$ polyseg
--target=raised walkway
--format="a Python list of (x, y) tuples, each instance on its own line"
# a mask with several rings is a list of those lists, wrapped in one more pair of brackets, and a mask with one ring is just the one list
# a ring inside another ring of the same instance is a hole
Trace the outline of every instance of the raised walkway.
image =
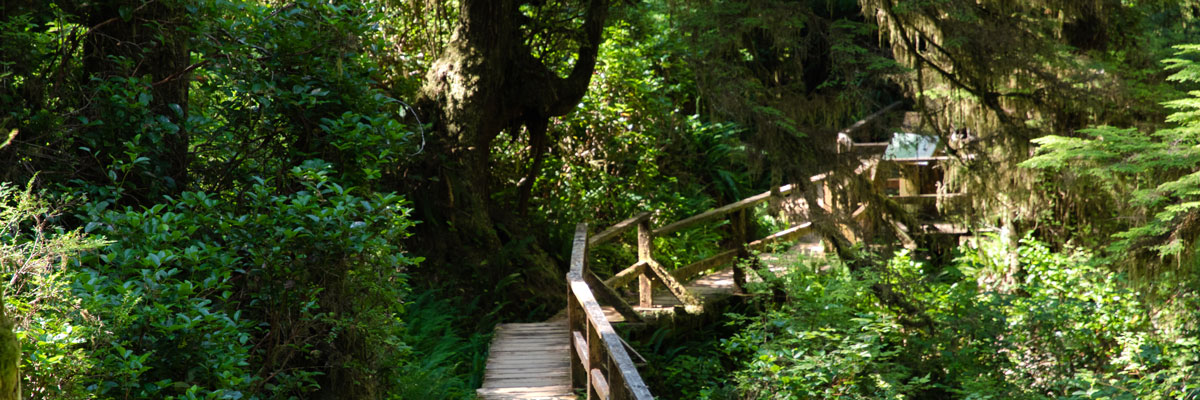
[(489, 353), (483, 386), (476, 392), (482, 400), (500, 399), (576, 399), (571, 387), (569, 350), (570, 345), (566, 319), (559, 319), (540, 323), (519, 323), (501, 324), (496, 327)]
[[(748, 282), (782, 272), (776, 253), (756, 257), (766, 269), (741, 268), (736, 261), (754, 257), (756, 251), (770, 251), (772, 245), (799, 242), (791, 248), (800, 253), (821, 253), (821, 243), (814, 239), (811, 223), (804, 222), (751, 242), (747, 236), (752, 207), (771, 200), (772, 209), (808, 209), (806, 202), (790, 195), (794, 186), (788, 185), (655, 228), (651, 226), (651, 212), (644, 212), (590, 236), (587, 224), (577, 225), (567, 277), (567, 308), (553, 319), (540, 323), (503, 324), (496, 326), (482, 387), (476, 392), (481, 399), (575, 399), (582, 395), (588, 399), (649, 400), (654, 399), (639, 373), (633, 356), (640, 358), (614, 331), (613, 323), (651, 323), (663, 315), (704, 313), (706, 306), (735, 293), (734, 268), (740, 268)], [(949, 160), (942, 156), (882, 160), (881, 153), (861, 158), (862, 164), (855, 172), (872, 183), (878, 193), (912, 211), (928, 210), (930, 204), (966, 197), (962, 194), (924, 193), (919, 177), (926, 176), (931, 165)], [(653, 239), (713, 221), (727, 221), (734, 246), (706, 259), (679, 268), (668, 268), (654, 259)], [(853, 225), (888, 224), (908, 247), (914, 235), (969, 235), (970, 229), (938, 221), (909, 227), (887, 218), (877, 221), (867, 221), (867, 201), (845, 197), (835, 202), (857, 208), (852, 212), (843, 208), (841, 215), (851, 215), (855, 223), (835, 225), (850, 241), (858, 240)], [(636, 263), (602, 280), (588, 268), (588, 248), (635, 236), (637, 252)], [(835, 206), (829, 177), (823, 174), (812, 178), (812, 182), (822, 188), (816, 205), (832, 213)], [(888, 143), (844, 144), (839, 140), (839, 152), (858, 152), (865, 150), (880, 153)], [(632, 294), (621, 289), (633, 285)]]

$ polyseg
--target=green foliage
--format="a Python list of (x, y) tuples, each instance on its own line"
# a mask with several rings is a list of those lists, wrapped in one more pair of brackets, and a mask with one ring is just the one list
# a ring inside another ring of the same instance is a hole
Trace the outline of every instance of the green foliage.
[[(94, 363), (87, 352), (78, 346), (85, 338), (78, 325), (79, 321), (65, 316), (79, 316), (78, 301), (70, 294), (70, 269), (64, 268), (77, 253), (103, 246), (105, 242), (76, 230), (66, 232), (50, 223), (59, 213), (58, 207), (51, 205), (43, 194), (32, 192), (32, 180), (24, 192), (9, 184), (0, 184), (0, 267), (0, 277), (7, 283), (4, 288), (3, 321), (6, 337), (11, 337), (15, 325), (16, 340), (24, 345), (17, 347), (23, 354), (4, 354), (5, 359), (19, 357), (25, 395), (31, 398), (72, 398), (84, 393), (85, 375)], [(4, 346), (8, 351), (9, 342), (5, 341)]]
[[(1174, 126), (1147, 134), (1133, 128), (1126, 129), (1104, 126), (1082, 130), (1086, 138), (1047, 136), (1033, 141), (1040, 145), (1038, 155), (1021, 164), (1026, 167), (1059, 172), (1068, 177), (1079, 177), (1097, 182), (1099, 186), (1114, 194), (1132, 194), (1121, 201), (1128, 209), (1126, 216), (1132, 218), (1125, 231), (1113, 235), (1114, 241), (1108, 248), (1110, 254), (1124, 256), (1131, 251), (1149, 249), (1160, 256), (1188, 260), (1193, 253), (1200, 230), (1195, 222), (1200, 201), (1200, 175), (1194, 171), (1200, 163), (1200, 153), (1196, 150), (1200, 141), (1200, 91), (1191, 91), (1188, 97), (1163, 103), (1174, 112), (1165, 120)], [(1191, 57), (1200, 52), (1200, 45), (1177, 45), (1176, 57), (1165, 60), (1168, 70), (1176, 71), (1167, 79), (1186, 84), (1200, 83), (1200, 68)], [(1126, 262), (1137, 261), (1132, 259), (1122, 259)]]
[(652, 393), (661, 398), (725, 398), (733, 393), (728, 384), (729, 360), (724, 358), (721, 348), (721, 342), (713, 338), (729, 336), (740, 325), (735, 322), (716, 323), (694, 328), (675, 328), (663, 327), (656, 330), (649, 337), (639, 341), (631, 342), (654, 368), (644, 368), (639, 370), (643, 378), (651, 387)]
[[(852, 273), (832, 260), (813, 260), (796, 266), (783, 277), (788, 300), (759, 314), (740, 316), (741, 330), (722, 343), (722, 350), (738, 364), (730, 376), (738, 389), (738, 398), (817, 398), (1120, 399), (1187, 399), (1199, 395), (1195, 308), (1151, 321), (1156, 306), (1143, 302), (1144, 295), (1129, 289), (1126, 276), (1112, 273), (1083, 250), (1056, 253), (1037, 241), (1026, 238), (1017, 252), (1024, 275), (1011, 292), (989, 291), (978, 283), (991, 281), (1004, 272), (1005, 254), (999, 240), (992, 237), (961, 249), (963, 255), (951, 265), (938, 267), (914, 260), (906, 251), (897, 254), (878, 269)], [(911, 307), (900, 307), (879, 297), (880, 289), (907, 302)], [(1196, 304), (1195, 290), (1180, 295), (1180, 301)]]
[[(478, 334), (464, 335), (462, 325), (475, 325), (479, 321), (468, 317), (476, 312), (463, 309), (446, 300), (435, 297), (439, 293), (426, 291), (415, 295), (405, 307), (403, 318), (405, 322), (404, 342), (411, 350), (412, 356), (405, 360), (399, 368), (395, 389), (388, 394), (392, 399), (455, 399), (470, 398), (481, 383), (481, 377), (477, 372), (482, 370), (487, 357), (486, 352), (491, 335)], [(485, 323), (478, 326), (490, 326)]]
[(420, 260), (401, 251), (396, 244), (412, 225), (404, 201), (395, 195), (359, 195), (333, 181), (328, 163), (313, 161), (292, 169), (289, 178), (300, 190), (282, 194), (274, 183), (259, 178), (241, 198), (227, 199), (201, 192), (184, 192), (180, 197), (144, 210), (108, 210), (106, 202), (93, 203), (88, 211), (88, 231), (119, 239), (102, 251), (84, 258), (73, 290), (81, 306), (104, 326), (93, 325), (89, 344), (96, 364), (89, 389), (103, 395), (142, 398), (198, 395), (203, 398), (286, 398), (312, 392), (324, 384), (357, 384), (353, 392), (372, 393), (385, 387), (391, 378), (383, 366), (400, 362), (405, 357), (398, 299), (406, 295), (404, 268)]
[[(782, 399), (809, 398), (905, 398), (905, 394), (916, 392), (928, 386), (929, 377), (917, 376), (902, 362), (906, 355), (899, 349), (905, 335), (897, 316), (879, 308), (870, 300), (873, 281), (853, 279), (843, 267), (826, 274), (817, 273), (816, 264), (798, 266), (797, 270), (782, 277), (790, 300), (781, 307), (746, 319), (746, 329), (723, 342), (723, 350), (742, 363), (733, 376), (745, 398)], [(892, 263), (899, 267), (908, 267), (903, 256)]]
[[(318, 158), (335, 165), (342, 184), (365, 187), (383, 178), (393, 178), (396, 165), (419, 150), (422, 140), (408, 122), (415, 122), (405, 105), (376, 87), (380, 66), (368, 49), (388, 46), (377, 28), (386, 14), (372, 5), (355, 2), (292, 2), (280, 8), (254, 3), (240, 3), (235, 7), (219, 0), (196, 3), (194, 16), (210, 23), (204, 27), (214, 39), (198, 40), (196, 52), (215, 61), (195, 71), (199, 84), (193, 89), (191, 118), (194, 166), (200, 187), (212, 190), (230, 188), (250, 176), (271, 176), (309, 159)], [(240, 55), (232, 58), (221, 58), (228, 54)]]

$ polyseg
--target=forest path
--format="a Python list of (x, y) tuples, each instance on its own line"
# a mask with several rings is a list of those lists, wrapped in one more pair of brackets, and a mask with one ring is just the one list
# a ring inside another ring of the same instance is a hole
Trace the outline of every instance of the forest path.
[(484, 400), (499, 399), (577, 399), (573, 393), (570, 379), (569, 336), (566, 319), (558, 319), (540, 323), (517, 323), (501, 324), (496, 327), (489, 353), (483, 384), (477, 391), (479, 398)]

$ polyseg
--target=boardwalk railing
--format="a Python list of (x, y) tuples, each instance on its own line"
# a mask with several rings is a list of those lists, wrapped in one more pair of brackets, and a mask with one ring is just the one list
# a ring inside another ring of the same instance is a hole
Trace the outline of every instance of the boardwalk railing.
[[(751, 241), (747, 236), (748, 210), (757, 205), (772, 199), (781, 200), (795, 189), (793, 185), (783, 185), (774, 189), (655, 228), (651, 227), (651, 212), (644, 212), (620, 222), (589, 238), (588, 245), (595, 246), (620, 237), (622, 233), (637, 229), (637, 261), (632, 265), (618, 272), (598, 285), (602, 291), (615, 293), (614, 289), (638, 282), (638, 308), (654, 307), (652, 293), (655, 284), (661, 285), (682, 303), (688, 312), (698, 312), (703, 306), (698, 296), (690, 292), (683, 283), (709, 270), (726, 265), (738, 258), (748, 257), (750, 251), (766, 249), (771, 244), (792, 241), (811, 232), (812, 224), (805, 222), (756, 240)], [(668, 269), (653, 258), (653, 239), (702, 224), (727, 219), (733, 228), (734, 238), (734, 248), (724, 250), (708, 258), (678, 268)], [(604, 300), (629, 320), (640, 318), (633, 308), (616, 294)], [(824, 175), (811, 178), (815, 182), (822, 180)], [(743, 274), (739, 267), (737, 275)]]
[(571, 375), (573, 387), (586, 387), (587, 399), (636, 400), (653, 400), (648, 388), (641, 378), (621, 339), (608, 321), (585, 278), (590, 272), (585, 268), (588, 243), (586, 223), (579, 223), (576, 228), (571, 259), (570, 269), (567, 275), (568, 287), (568, 304), (567, 311), (569, 332), (571, 336)]
[[(652, 291), (655, 283), (662, 285), (683, 304), (687, 312), (699, 312), (703, 308), (701, 301), (683, 283), (707, 271), (750, 256), (750, 251), (766, 249), (770, 244), (790, 242), (812, 232), (812, 223), (804, 222), (754, 241), (747, 238), (749, 209), (767, 200), (781, 200), (795, 189), (792, 185), (785, 185), (654, 229), (651, 225), (652, 211), (642, 212), (589, 237), (587, 223), (580, 223), (576, 227), (568, 275), (568, 303), (567, 312), (571, 346), (571, 377), (574, 388), (586, 388), (588, 399), (649, 400), (654, 399), (637, 370), (624, 343), (611, 326), (597, 298), (611, 306), (629, 321), (641, 321), (641, 315), (614, 290), (638, 280), (638, 306), (643, 309), (653, 307)], [(701, 261), (670, 270), (653, 259), (653, 239), (722, 218), (729, 219), (734, 237), (733, 247)], [(637, 262), (603, 281), (587, 267), (589, 248), (612, 240), (633, 229), (637, 232)], [(839, 152), (848, 152), (867, 161), (855, 170), (855, 174), (868, 174), (872, 181), (889, 179), (877, 175), (877, 169), (884, 160), (891, 168), (945, 161), (946, 157), (880, 160), (887, 143), (855, 143), (847, 137), (839, 142)], [(904, 171), (897, 180), (902, 188), (898, 196), (890, 196), (897, 201), (911, 203), (957, 196), (959, 194), (927, 194), (919, 192), (920, 182), (911, 171)], [(815, 183), (820, 182), (823, 193), (813, 207), (821, 207), (831, 211), (833, 206), (828, 174), (820, 174), (809, 179)], [(898, 105), (894, 104), (842, 132), (841, 137)], [(857, 204), (851, 218), (861, 223), (867, 217), (865, 204)], [(745, 274), (740, 265), (734, 265), (734, 280), (739, 287), (744, 283)]]

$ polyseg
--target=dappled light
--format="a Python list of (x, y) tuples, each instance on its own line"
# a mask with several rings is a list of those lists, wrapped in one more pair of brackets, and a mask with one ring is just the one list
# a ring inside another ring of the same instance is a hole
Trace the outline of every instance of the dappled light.
[(97, 0), (0, 0), (0, 399), (220, 399), (612, 399), (1107, 399), (1200, 400), (1200, 0)]

